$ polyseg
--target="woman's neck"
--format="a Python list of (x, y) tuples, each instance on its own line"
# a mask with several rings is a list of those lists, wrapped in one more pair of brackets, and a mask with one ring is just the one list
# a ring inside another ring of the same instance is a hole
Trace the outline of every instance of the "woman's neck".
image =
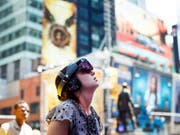
[(85, 113), (88, 115), (91, 114), (91, 110), (90, 109), (93, 96), (92, 92), (91, 94), (89, 93), (80, 93), (79, 98), (79, 104), (82, 110), (86, 112)]

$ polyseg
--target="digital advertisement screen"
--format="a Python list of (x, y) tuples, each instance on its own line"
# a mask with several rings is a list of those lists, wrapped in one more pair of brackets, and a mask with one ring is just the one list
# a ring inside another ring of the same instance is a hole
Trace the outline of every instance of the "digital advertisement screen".
[[(175, 103), (174, 107), (175, 113), (180, 113), (180, 76), (179, 75), (174, 78), (174, 83), (175, 87), (173, 88), (175, 88), (174, 93)], [(179, 124), (180, 121), (180, 117), (175, 117), (174, 121), (175, 120), (176, 123), (177, 121)]]
[(167, 27), (166, 26), (163, 21), (152, 15), (148, 12), (139, 7), (132, 3), (127, 1), (128, 0), (115, 0), (115, 14), (117, 30), (116, 36), (117, 42), (117, 46), (113, 49), (119, 53), (127, 55), (134, 58), (146, 61), (152, 64), (163, 65), (168, 68), (172, 66), (172, 53), (170, 45), (166, 44)]
[(133, 102), (141, 106), (146, 106), (146, 108), (150, 111), (154, 110), (159, 111), (171, 111), (172, 99), (172, 80), (171, 76), (156, 72), (157, 71), (148, 71), (147, 69), (138, 67), (135, 67), (134, 72), (133, 84), (132, 93)]
[(42, 52), (42, 56), (41, 63), (45, 65), (55, 65), (53, 66), (62, 65), (68, 63), (76, 58), (76, 18), (75, 20), (76, 12), (76, 5), (73, 3), (68, 2), (60, 0), (45, 0), (44, 3), (44, 8), (43, 29), (43, 33), (42, 37), (43, 39)]

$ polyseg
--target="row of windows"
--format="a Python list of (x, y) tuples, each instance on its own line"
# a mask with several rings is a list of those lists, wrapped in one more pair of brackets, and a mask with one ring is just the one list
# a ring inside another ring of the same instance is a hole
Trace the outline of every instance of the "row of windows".
[(91, 8), (92, 8), (99, 11), (103, 11), (103, 3), (105, 3), (100, 0), (91, 0)]
[(8, 1), (8, 0), (0, 0), (0, 7), (9, 2)]
[[(5, 9), (0, 12), (0, 19), (5, 17), (6, 16), (7, 16), (16, 11), (17, 11), (23, 7), (25, 7), (25, 3), (21, 2), (16, 2), (18, 3), (12, 3), (14, 4)], [(42, 11), (43, 9), (43, 2), (38, 1), (34, 0), (28, 0), (27, 3), (28, 1), (28, 5), (32, 7)], [(6, 0), (0, 0), (0, 5), (2, 5), (6, 3), (4, 2), (8, 3)]]
[[(1, 32), (5, 30), (8, 30), (6, 29), (16, 25), (17, 24), (19, 24), (25, 21), (26, 19), (25, 14), (21, 14), (18, 16), (15, 17), (17, 18), (12, 18), (9, 20), (1, 24), (0, 25), (0, 30)], [(37, 15), (32, 13), (28, 13), (27, 18), (28, 20), (35, 23), (42, 24), (42, 17), (41, 17)]]
[(42, 24), (42, 17), (37, 15), (37, 14), (30, 13), (29, 12), (27, 16), (29, 17), (27, 17), (29, 21), (36, 22), (34, 23)]
[(8, 42), (18, 38), (25, 35), (30, 35), (39, 39), (41, 39), (41, 34), (42, 32), (36, 29), (24, 27), (25, 28), (22, 28), (18, 30), (8, 34), (9, 35), (6, 35), (0, 38), (0, 45), (2, 45)]
[[(19, 79), (20, 69), (20, 60), (18, 60), (14, 62), (14, 71), (13, 78), (14, 80), (18, 80)], [(4, 66), (3, 64), (0, 68), (0, 72), (1, 70), (0, 74), (0, 78), (5, 79), (7, 79), (7, 65), (5, 64)]]
[(89, 5), (89, 1), (90, 3), (91, 8), (92, 8), (99, 11), (101, 10), (102, 12), (103, 8), (103, 3), (105, 3), (101, 0), (78, 0), (78, 4), (83, 7), (88, 7)]
[(99, 25), (103, 25), (104, 21), (104, 17), (103, 13), (91, 12), (91, 20), (94, 25), (95, 22), (98, 26), (99, 23)]
[(5, 22), (0, 25), (0, 30), (2, 33), (5, 29), (6, 31), (8, 27), (9, 29), (10, 27), (16, 25), (14, 24), (19, 24), (17, 23), (15, 18), (13, 18)]
[(16, 45), (13, 47), (8, 49), (1, 52), (0, 53), (0, 58), (3, 58), (8, 57), (19, 52), (26, 51), (28, 51), (40, 54), (41, 50), (41, 47), (37, 45), (30, 43), (25, 42), (18, 45)]
[(83, 7), (79, 7), (78, 12), (78, 16), (84, 19), (88, 20), (89, 18), (89, 14), (87, 9)]
[(18, 3), (13, 3), (13, 5), (11, 5), (0, 12), (0, 19), (5, 17), (13, 13), (14, 12), (20, 10), (18, 9), (23, 9), (21, 8), (26, 6), (24, 4), (26, 3), (20, 2), (16, 2)]
[[(18, 60), (14, 62), (14, 70), (13, 74), (9, 74), (12, 75), (13, 80), (16, 80), (20, 79), (20, 60)], [(8, 71), (7, 73), (8, 65), (6, 64), (1, 66), (0, 67), (0, 78), (5, 79), (9, 80), (8, 79), (7, 76)], [(31, 60), (31, 71), (29, 72), (33, 71), (37, 71), (37, 68), (40, 62), (40, 59), (34, 59), (36, 60)]]
[[(39, 102), (33, 102), (35, 103), (31, 103), (30, 106), (31, 114), (36, 114), (40, 112), (40, 106)], [(36, 90), (35, 92), (35, 96), (39, 97), (40, 95), (40, 87), (41, 86), (37, 85), (35, 90)], [(24, 99), (24, 98), (25, 92), (24, 94), (25, 90), (23, 89), (21, 89), (20, 94), (20, 98), (23, 99)], [(31, 96), (32, 96), (32, 95), (31, 94)]]
[(43, 8), (43, 2), (41, 2), (37, 0), (28, 0), (27, 3), (28, 1), (28, 5), (37, 9), (42, 10)]
[[(19, 79), (20, 69), (20, 60), (18, 60), (14, 62), (14, 72), (13, 76), (14, 80), (18, 80)], [(5, 79), (7, 79), (7, 65), (5, 64), (4, 66), (3, 64), (0, 68), (0, 72), (1, 70), (0, 74), (0, 78)]]
[(89, 4), (89, 0), (78, 0), (78, 5), (81, 5), (83, 7), (87, 7)]

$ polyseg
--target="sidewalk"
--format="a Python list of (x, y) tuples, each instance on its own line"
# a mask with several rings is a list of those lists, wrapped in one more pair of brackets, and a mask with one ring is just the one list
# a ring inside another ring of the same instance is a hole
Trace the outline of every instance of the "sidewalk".
[(134, 132), (122, 133), (118, 134), (121, 135), (180, 135), (180, 124), (173, 125), (175, 126), (171, 128), (171, 125), (169, 124), (165, 124), (163, 129), (159, 129), (161, 130), (159, 132), (155, 131), (151, 132), (145, 132), (140, 128), (135, 129), (135, 131)]

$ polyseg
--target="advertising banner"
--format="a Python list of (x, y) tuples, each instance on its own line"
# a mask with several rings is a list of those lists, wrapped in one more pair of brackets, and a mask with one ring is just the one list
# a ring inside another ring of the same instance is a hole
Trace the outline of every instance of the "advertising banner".
[(167, 30), (166, 26), (163, 21), (152, 15), (146, 11), (132, 3), (127, 1), (128, 0), (115, 0), (115, 13), (117, 29), (116, 37), (117, 39), (117, 46), (113, 49), (119, 53), (127, 55), (136, 59), (139, 59), (149, 63), (164, 66), (168, 68), (172, 66), (172, 53), (170, 45), (166, 44), (166, 40), (165, 39), (167, 34)]
[[(175, 75), (173, 76), (174, 82), (174, 93), (173, 98), (174, 96), (174, 105), (173, 108), (174, 106), (173, 110), (175, 111), (172, 111), (178, 114), (180, 114), (180, 76), (179, 75)], [(175, 122), (179, 123), (180, 121), (180, 117), (175, 116), (174, 118), (173, 118)]]
[(42, 58), (41, 60), (42, 64), (47, 65), (52, 65), (56, 66), (58, 65), (62, 65), (71, 61), (75, 59), (76, 57), (76, 21), (75, 17), (76, 13), (76, 7), (74, 3), (72, 3), (60, 0), (45, 0), (44, 3), (44, 8), (43, 29), (43, 33), (42, 37), (43, 41), (42, 50)]
[(132, 93), (133, 102), (141, 106), (147, 106), (145, 107), (149, 110), (147, 111), (155, 111), (153, 110), (160, 111), (166, 111), (170, 112), (171, 111), (172, 99), (172, 77), (169, 75), (163, 74), (158, 72), (145, 69), (146, 68), (135, 67), (134, 70), (133, 84)]

